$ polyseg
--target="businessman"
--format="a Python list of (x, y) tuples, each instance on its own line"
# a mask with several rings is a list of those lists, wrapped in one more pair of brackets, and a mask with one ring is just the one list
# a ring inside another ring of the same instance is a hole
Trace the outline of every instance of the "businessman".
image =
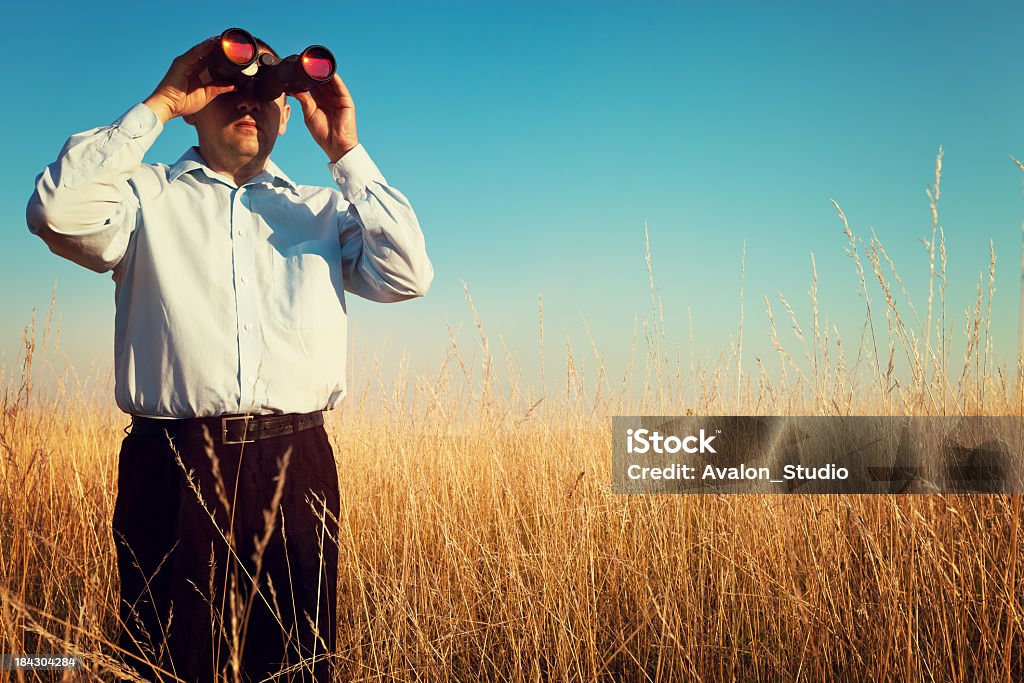
[[(221, 41), (212, 37), (176, 58), (154, 92), (111, 124), (72, 136), (37, 180), (27, 213), (29, 227), (53, 252), (97, 272), (111, 272), (115, 287), (115, 400), (132, 421), (119, 455), (118, 492), (112, 523), (120, 580), (120, 649), (125, 662), (150, 679), (212, 680), (224, 674), (254, 681), (279, 674), (282, 680), (329, 680), (336, 626), (338, 474), (322, 416), (345, 396), (346, 292), (379, 302), (396, 302), (424, 295), (434, 276), (417, 219), (406, 197), (388, 184), (358, 139), (353, 98), (340, 76), (297, 95), (306, 129), (327, 156), (331, 188), (295, 184), (269, 157), (289, 125), (291, 109), (285, 95), (262, 101), (251, 88), (209, 81), (202, 73)], [(171, 165), (143, 163), (143, 156), (169, 122), (179, 117), (195, 128), (198, 143)], [(259, 51), (277, 54), (261, 40)]]

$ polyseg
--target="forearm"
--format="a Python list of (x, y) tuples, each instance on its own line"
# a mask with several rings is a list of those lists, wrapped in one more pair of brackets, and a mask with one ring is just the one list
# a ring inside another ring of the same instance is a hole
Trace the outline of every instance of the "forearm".
[(56, 161), (49, 165), (38, 178), (27, 208), (27, 220), (30, 230), (43, 239), (54, 252), (95, 270), (106, 270), (113, 266), (121, 257), (137, 204), (128, 180), (139, 168), (146, 151), (162, 130), (162, 125), (153, 112), (139, 104), (109, 126), (93, 129), (73, 136), (67, 141)]
[(347, 289), (366, 298), (383, 302), (398, 301), (424, 295), (433, 281), (433, 268), (425, 250), (425, 241), (415, 213), (406, 197), (387, 183), (360, 144), (329, 167), (344, 197), (349, 203), (348, 214), (343, 222), (341, 239)]

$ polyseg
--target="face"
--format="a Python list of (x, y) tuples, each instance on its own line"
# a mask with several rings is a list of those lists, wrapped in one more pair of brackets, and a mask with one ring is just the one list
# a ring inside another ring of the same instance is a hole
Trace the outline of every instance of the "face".
[(272, 101), (264, 101), (257, 98), (250, 92), (243, 91), (223, 94), (217, 97), (195, 114), (184, 117), (186, 122), (196, 127), (201, 150), (208, 163), (229, 166), (264, 161), (268, 158), (278, 137), (285, 132), (291, 110), (284, 95)]

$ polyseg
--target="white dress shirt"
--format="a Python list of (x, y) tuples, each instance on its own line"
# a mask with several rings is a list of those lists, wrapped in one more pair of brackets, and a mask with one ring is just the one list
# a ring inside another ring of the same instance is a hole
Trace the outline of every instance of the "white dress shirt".
[(115, 396), (118, 407), (130, 414), (181, 418), (241, 413), (300, 413), (333, 408), (345, 394), (346, 340), (346, 291), (378, 302), (393, 302), (424, 295), (434, 275), (416, 217), (407, 199), (388, 184), (360, 144), (329, 168), (339, 189), (296, 185), (274, 164), (241, 186), (208, 168), (194, 147), (173, 165), (141, 163), (143, 156), (164, 127), (152, 111), (140, 103), (111, 125), (71, 136), (56, 161), (39, 176), (27, 210), (28, 226), (57, 254), (98, 272), (112, 271), (115, 284)]

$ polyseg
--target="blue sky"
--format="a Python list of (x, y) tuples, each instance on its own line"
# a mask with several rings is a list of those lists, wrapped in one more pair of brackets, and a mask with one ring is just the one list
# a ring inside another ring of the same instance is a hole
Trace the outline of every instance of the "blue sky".
[[(350, 308), (356, 345), (383, 353), (388, 366), (407, 351), (413, 371), (436, 367), (443, 361), (450, 322), (469, 352), (477, 341), (460, 281), (466, 281), (496, 350), (499, 334), (529, 373), (537, 368), (537, 296), (543, 291), (549, 377), (562, 368), (567, 337), (582, 356), (590, 354), (584, 318), (615, 376), (626, 364), (635, 319), (651, 310), (642, 236), (647, 222), (668, 334), (689, 355), (687, 309), (692, 309), (699, 352), (716, 358), (738, 326), (740, 253), (746, 242), (745, 361), (753, 372), (753, 354), (776, 361), (767, 339), (763, 297), (781, 290), (807, 322), (811, 250), (818, 261), (820, 306), (853, 344), (864, 316), (832, 199), (838, 200), (858, 233), (876, 232), (888, 249), (920, 308), (926, 303), (927, 259), (918, 239), (931, 232), (926, 189), (940, 144), (945, 150), (941, 220), (947, 235), (950, 314), (963, 315), (993, 240), (998, 260), (993, 322), (997, 350), (1008, 358), (1016, 349), (1023, 176), (1009, 157), (1024, 158), (1024, 91), (1021, 87), (1019, 29), (1024, 23), (1022, 3), (902, 2), (426, 2), (322, 3), (305, 15), (286, 4), (174, 5), (29, 3), (5, 10), (2, 32), (12, 102), (2, 113), (6, 137), (0, 187), (0, 219), (6, 230), (0, 266), (6, 296), (0, 303), (0, 344), (10, 359), (33, 309), (45, 310), (55, 279), (65, 350), (79, 367), (111, 358), (114, 285), (109, 279), (57, 259), (24, 226), (24, 208), (35, 178), (71, 133), (108, 123), (150, 93), (175, 55), (230, 26), (243, 26), (289, 55), (314, 42), (331, 47), (357, 104), (360, 139), (390, 182), (409, 197), (418, 213), (437, 276), (426, 299), (390, 306), (355, 301)], [(296, 117), (272, 157), (293, 179), (310, 184), (330, 183), (324, 157)], [(175, 120), (152, 148), (147, 160), (173, 162), (194, 139), (191, 128)]]

